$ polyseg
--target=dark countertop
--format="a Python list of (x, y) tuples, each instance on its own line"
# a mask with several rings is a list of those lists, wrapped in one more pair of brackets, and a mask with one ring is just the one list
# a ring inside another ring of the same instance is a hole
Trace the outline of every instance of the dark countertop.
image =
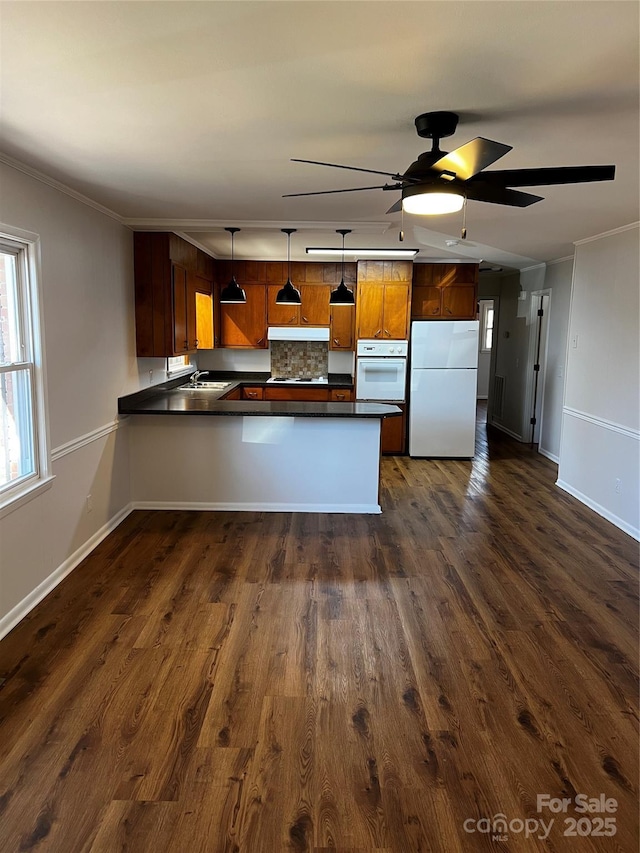
[[(180, 387), (188, 382), (189, 376), (184, 376), (118, 399), (118, 412), (122, 415), (179, 415), (292, 417), (367, 418), (381, 418), (397, 416), (403, 414), (398, 407), (390, 404), (351, 402), (317, 402), (222, 400), (218, 399), (241, 385), (265, 386), (270, 374), (211, 371), (201, 377), (210, 381), (227, 380), (233, 383), (221, 391), (206, 389), (185, 389)], [(291, 387), (324, 388), (353, 387), (352, 376), (341, 374), (329, 374), (327, 385), (315, 383), (297, 383)], [(280, 387), (277, 383), (268, 383)]]

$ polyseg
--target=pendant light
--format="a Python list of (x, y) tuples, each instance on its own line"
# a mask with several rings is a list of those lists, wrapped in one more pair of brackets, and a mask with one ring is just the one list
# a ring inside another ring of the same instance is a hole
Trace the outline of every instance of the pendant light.
[(291, 281), (290, 241), (292, 233), (296, 233), (297, 229), (289, 229), (285, 228), (280, 230), (287, 235), (287, 252), (288, 274), (286, 283), (278, 292), (276, 299), (276, 304), (284, 304), (289, 305), (294, 304), (298, 305), (302, 303), (300, 291), (294, 287)]
[(336, 305), (355, 306), (354, 292), (346, 286), (344, 279), (345, 263), (344, 256), (345, 248), (344, 250), (345, 236), (351, 232), (351, 229), (337, 229), (337, 233), (342, 235), (342, 270), (341, 281), (338, 287), (330, 293), (330, 305)]
[(220, 296), (220, 304), (235, 304), (246, 303), (246, 294), (236, 280), (234, 272), (234, 235), (242, 229), (233, 227), (228, 227), (224, 229), (231, 234), (231, 249), (232, 253), (231, 262), (231, 270), (232, 276), (230, 281), (222, 290)]

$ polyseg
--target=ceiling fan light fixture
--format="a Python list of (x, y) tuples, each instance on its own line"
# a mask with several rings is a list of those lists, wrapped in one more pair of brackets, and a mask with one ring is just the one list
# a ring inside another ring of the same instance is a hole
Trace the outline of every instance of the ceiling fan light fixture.
[(295, 287), (291, 281), (290, 241), (292, 233), (295, 233), (297, 229), (280, 229), (283, 233), (287, 234), (287, 252), (288, 274), (286, 283), (278, 292), (275, 300), (276, 304), (285, 305), (300, 305), (302, 302), (300, 291)]
[(234, 272), (234, 235), (242, 229), (232, 227), (228, 227), (224, 229), (231, 234), (231, 248), (232, 252), (231, 261), (231, 279), (227, 285), (221, 291), (219, 300), (221, 304), (239, 304), (246, 303), (246, 294), (244, 290), (237, 281)]
[(457, 192), (449, 191), (442, 187), (430, 187), (411, 186), (403, 188), (402, 206), (404, 211), (409, 214), (424, 215), (439, 215), (456, 212), (462, 209), (464, 202), (464, 196)]

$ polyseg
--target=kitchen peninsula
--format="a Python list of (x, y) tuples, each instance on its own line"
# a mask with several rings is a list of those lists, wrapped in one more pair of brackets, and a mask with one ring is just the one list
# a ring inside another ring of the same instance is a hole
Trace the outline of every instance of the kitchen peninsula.
[[(261, 387), (264, 377), (230, 381), (224, 389), (185, 388), (185, 377), (118, 399), (119, 414), (132, 416), (130, 445), (133, 500), (139, 508), (170, 509), (380, 513), (378, 496), (381, 424), (383, 418), (401, 416), (401, 409), (392, 405), (346, 402), (301, 402), (289, 400), (226, 399), (246, 386)], [(345, 385), (329, 377), (328, 391)]]

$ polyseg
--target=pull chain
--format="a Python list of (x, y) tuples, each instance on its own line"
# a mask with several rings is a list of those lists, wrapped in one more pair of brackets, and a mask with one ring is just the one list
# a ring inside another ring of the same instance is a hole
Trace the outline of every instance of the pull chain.
[(463, 217), (461, 233), (461, 239), (466, 241), (467, 236), (466, 219), (467, 203), (467, 199), (466, 194), (464, 198), (463, 209)]

